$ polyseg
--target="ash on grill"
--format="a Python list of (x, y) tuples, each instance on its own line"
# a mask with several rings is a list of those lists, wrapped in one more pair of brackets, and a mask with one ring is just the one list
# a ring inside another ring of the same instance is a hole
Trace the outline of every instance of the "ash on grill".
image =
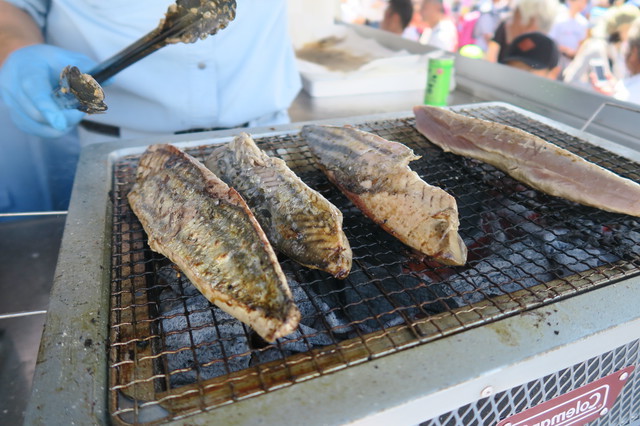
[[(139, 320), (140, 329), (150, 328), (153, 354), (140, 357), (154, 360), (153, 372), (130, 382), (116, 374), (112, 388), (132, 395), (137, 384), (148, 383), (153, 375), (156, 390), (169, 390), (279, 360), (285, 365), (290, 356), (318, 349), (309, 359), (326, 354), (338, 354), (337, 358), (316, 368), (319, 375), (327, 365), (329, 370), (348, 366), (352, 361), (346, 353), (360, 342), (359, 362), (464, 329), (466, 318), (459, 314), (474, 305), (474, 321), (486, 322), (619, 279), (640, 273), (640, 224), (639, 219), (582, 206), (531, 190), (491, 166), (441, 151), (426, 141), (414, 128), (412, 119), (366, 123), (358, 127), (406, 144), (423, 157), (410, 166), (428, 183), (439, 186), (456, 197), (460, 211), (460, 233), (469, 249), (469, 262), (463, 267), (449, 267), (415, 256), (409, 249), (366, 218), (315, 168), (310, 152), (298, 134), (256, 138), (256, 142), (270, 155), (282, 157), (299, 176), (341, 210), (344, 217), (343, 227), (353, 250), (353, 270), (346, 280), (337, 280), (322, 272), (306, 269), (283, 256), (279, 258), (302, 316), (300, 328), (294, 333), (269, 345), (238, 321), (211, 305), (166, 259), (144, 248), (144, 260), (132, 260), (140, 251), (120, 252), (119, 244), (114, 244), (114, 300), (125, 299), (120, 283), (129, 282), (125, 272), (140, 263), (145, 269), (143, 281), (132, 279), (132, 294), (147, 294), (150, 317)], [(634, 180), (640, 180), (638, 165), (579, 139), (504, 108), (481, 109), (462, 112), (514, 125), (555, 143)], [(117, 226), (128, 226), (131, 233), (114, 237), (139, 241), (141, 229), (126, 202), (126, 194), (132, 185), (137, 158), (117, 166), (114, 174), (115, 210)], [(295, 382), (299, 377), (290, 372), (276, 378), (274, 384), (237, 392), (233, 385), (229, 399), (197, 405), (210, 407)], [(113, 334), (115, 372), (119, 361), (128, 365), (132, 336)], [(116, 332), (130, 330), (130, 316), (118, 317), (134, 309), (117, 305), (111, 325)], [(202, 161), (213, 148), (200, 146), (189, 151)], [(396, 341), (397, 329), (410, 330)], [(338, 346), (343, 342), (355, 342), (347, 348)]]

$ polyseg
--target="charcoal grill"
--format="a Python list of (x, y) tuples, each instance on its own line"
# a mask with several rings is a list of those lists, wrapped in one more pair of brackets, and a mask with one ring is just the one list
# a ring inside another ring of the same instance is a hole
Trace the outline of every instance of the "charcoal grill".
[[(410, 146), (421, 158), (410, 165), (424, 180), (455, 195), (460, 209), (460, 233), (469, 248), (469, 262), (463, 267), (448, 267), (419, 256), (364, 217), (318, 170), (297, 126), (252, 130), (256, 143), (269, 154), (282, 158), (310, 186), (319, 191), (344, 213), (344, 229), (353, 249), (354, 267), (348, 279), (337, 280), (324, 273), (305, 269), (283, 256), (279, 258), (304, 318), (297, 332), (268, 345), (248, 328), (208, 303), (166, 258), (149, 250), (144, 232), (125, 199), (133, 183), (138, 160), (146, 144), (166, 141), (140, 141), (134, 147), (96, 147), (95, 159), (82, 165), (96, 173), (86, 184), (108, 177), (105, 186), (106, 215), (98, 210), (88, 225), (97, 241), (105, 234), (100, 268), (87, 273), (79, 262), (69, 274), (84, 273), (85, 278), (103, 283), (79, 297), (92, 307), (77, 314), (87, 324), (63, 326), (63, 341), (44, 339), (40, 356), (60, 367), (59, 376), (69, 367), (47, 358), (47, 353), (68, 354), (66, 333), (73, 334), (72, 345), (83, 347), (84, 353), (70, 359), (74, 366), (83, 365), (90, 376), (91, 395), (81, 394), (79, 404), (99, 420), (122, 424), (179, 422), (198, 423), (214, 418), (223, 423), (265, 421), (294, 424), (316, 413), (320, 423), (363, 421), (386, 423), (389, 419), (436, 424), (490, 424), (630, 365), (639, 366), (640, 313), (629, 303), (640, 300), (640, 220), (579, 205), (534, 191), (488, 165), (441, 151), (416, 131), (411, 113), (337, 120)], [(504, 103), (485, 103), (454, 107), (457, 112), (510, 125), (526, 130), (633, 180), (640, 181), (637, 153)], [(640, 417), (640, 381), (634, 375), (624, 389), (617, 406), (603, 418), (620, 425)], [(229, 142), (234, 132), (222, 132), (212, 139), (170, 140), (202, 161), (217, 144)], [(72, 391), (58, 385), (58, 396), (45, 395), (36, 375), (35, 398), (42, 398), (41, 407), (54, 407), (54, 400)], [(49, 316), (52, 327), (66, 320), (52, 306)], [(75, 237), (71, 234), (64, 245), (70, 252)], [(575, 378), (572, 369), (591, 371)]]

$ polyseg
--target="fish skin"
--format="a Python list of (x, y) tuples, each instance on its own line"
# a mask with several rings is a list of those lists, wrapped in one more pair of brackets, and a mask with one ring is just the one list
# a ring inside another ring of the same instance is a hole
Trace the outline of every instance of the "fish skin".
[(462, 265), (466, 262), (467, 248), (458, 233), (459, 223), (457, 205), (454, 198), (443, 190), (428, 184), (409, 168), (408, 163), (419, 158), (411, 149), (400, 143), (388, 141), (374, 134), (347, 127), (307, 125), (302, 128), (302, 134), (318, 161), (320, 167), (330, 180), (367, 216), (389, 233), (410, 247), (447, 265)]
[(146, 231), (150, 248), (172, 260), (207, 299), (226, 312), (249, 325), (264, 339), (271, 342), (294, 331), (299, 323), (300, 313), (294, 303), (290, 289), (273, 250), (257, 222), (241, 197), (234, 189), (230, 188), (197, 160), (172, 145), (151, 145), (141, 158), (137, 171), (136, 182), (128, 195), (129, 204)]
[(622, 177), (583, 158), (525, 131), (501, 124), (464, 116), (443, 108), (420, 105), (413, 108), (416, 120), (416, 128), (433, 143), (445, 151), (479, 160), (488, 163), (537, 190), (575, 202), (607, 211), (640, 217), (640, 184)]
[(342, 229), (343, 216), (340, 211), (320, 194), (306, 185), (286, 164), (282, 159), (270, 157), (259, 148), (248, 134), (243, 132), (228, 144), (216, 148), (205, 161), (205, 165), (224, 181), (238, 191), (247, 202), (273, 246), (292, 259), (306, 267), (323, 270), (340, 279), (344, 278), (349, 274), (352, 264), (352, 252), (347, 238)]

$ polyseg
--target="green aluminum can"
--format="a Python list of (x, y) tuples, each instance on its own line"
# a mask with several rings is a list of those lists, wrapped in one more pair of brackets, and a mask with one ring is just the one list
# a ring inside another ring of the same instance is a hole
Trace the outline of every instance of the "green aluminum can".
[(454, 61), (454, 57), (445, 57), (441, 58), (430, 58), (428, 64), (427, 83), (425, 93), (424, 102), (426, 105), (441, 106), (446, 106), (450, 90), (451, 75), (453, 71)]

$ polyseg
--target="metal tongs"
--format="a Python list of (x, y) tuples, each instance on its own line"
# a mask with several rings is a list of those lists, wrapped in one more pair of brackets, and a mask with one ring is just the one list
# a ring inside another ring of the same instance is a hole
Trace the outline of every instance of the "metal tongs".
[(230, 22), (235, 18), (236, 6), (236, 0), (177, 0), (168, 9), (160, 23), (157, 27), (135, 42), (110, 58), (97, 65), (86, 74), (81, 73), (76, 66), (67, 66), (61, 73), (59, 86), (54, 91), (54, 98), (59, 105), (66, 109), (76, 109), (90, 114), (103, 112), (107, 110), (107, 106), (104, 102), (104, 93), (100, 84), (124, 69), (166, 45), (180, 42), (187, 43), (193, 43), (199, 39), (203, 39), (227, 27)]

